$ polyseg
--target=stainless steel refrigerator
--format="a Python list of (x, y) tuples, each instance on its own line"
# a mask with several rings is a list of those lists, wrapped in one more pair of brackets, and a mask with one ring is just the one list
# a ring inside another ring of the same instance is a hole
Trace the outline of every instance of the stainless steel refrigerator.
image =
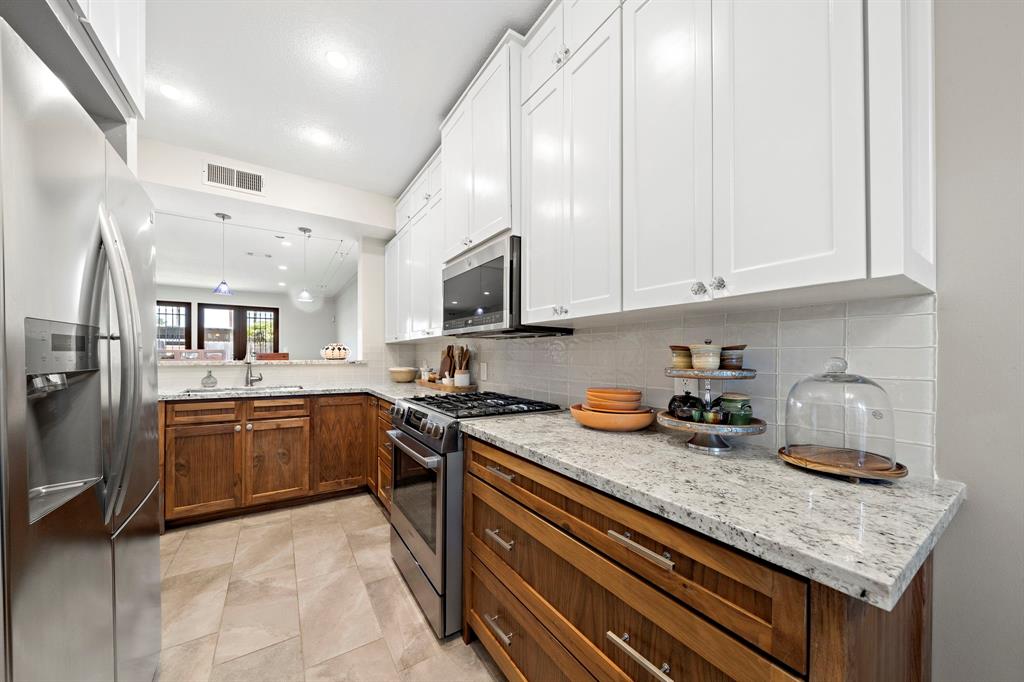
[(2, 391), (0, 395), (0, 460), (2, 511), (4, 671), (8, 680), (153, 680), (160, 648), (159, 515), (156, 400), (154, 247), (152, 207), (141, 186), (106, 141), (99, 128), (57, 79), (6, 23), (0, 22), (0, 222), (2, 258)]

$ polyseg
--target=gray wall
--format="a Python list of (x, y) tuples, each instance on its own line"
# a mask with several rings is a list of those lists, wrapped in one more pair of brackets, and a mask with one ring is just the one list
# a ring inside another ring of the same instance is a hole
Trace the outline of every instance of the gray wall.
[(336, 297), (335, 319), (336, 323), (336, 340), (350, 348), (350, 359), (360, 359), (359, 337), (358, 300), (358, 276), (354, 276), (341, 290)]
[(937, 466), (939, 476), (968, 483), (968, 500), (935, 551), (934, 673), (935, 680), (1015, 681), (1024, 679), (1024, 419), (1021, 414), (1024, 385), (1024, 81), (1024, 3), (1017, 1), (937, 0), (935, 10), (938, 261), (938, 345)]
[[(296, 304), (289, 295), (239, 292), (229, 297), (212, 294), (209, 289), (163, 286), (158, 284), (157, 295), (159, 300), (188, 301), (194, 303), (212, 303), (230, 305), (249, 305), (279, 308), (279, 351), (288, 352), (292, 360), (320, 359), (319, 351), (325, 344), (337, 341), (337, 331), (335, 323), (336, 304), (333, 298), (319, 299), (310, 304)], [(193, 348), (196, 348), (197, 316), (198, 308), (193, 304), (192, 315), (192, 326)]]

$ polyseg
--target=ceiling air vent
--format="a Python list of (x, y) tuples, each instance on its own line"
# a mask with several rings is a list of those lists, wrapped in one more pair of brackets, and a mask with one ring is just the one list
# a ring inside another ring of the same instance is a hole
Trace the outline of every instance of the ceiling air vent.
[(253, 194), (264, 194), (264, 180), (262, 174), (232, 168), (212, 163), (207, 163), (204, 173), (204, 183), (206, 184)]

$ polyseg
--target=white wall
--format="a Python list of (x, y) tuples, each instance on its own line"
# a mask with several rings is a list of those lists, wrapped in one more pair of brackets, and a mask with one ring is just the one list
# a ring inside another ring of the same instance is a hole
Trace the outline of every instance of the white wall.
[(337, 332), (335, 320), (336, 304), (334, 298), (318, 299), (311, 304), (297, 304), (287, 295), (239, 292), (229, 297), (214, 295), (207, 289), (163, 286), (157, 285), (157, 300), (192, 301), (192, 347), (196, 348), (198, 320), (196, 303), (208, 303), (234, 305), (249, 305), (279, 308), (279, 352), (288, 352), (293, 360), (320, 359), (319, 352), (323, 345), (337, 340)]
[(361, 359), (358, 310), (358, 274), (347, 283), (343, 287), (335, 299), (336, 340), (349, 348), (351, 352), (349, 356), (353, 359)]
[(385, 347), (384, 340), (384, 241), (363, 237), (360, 242), (359, 264), (357, 276), (359, 329), (360, 337), (359, 346), (364, 360), (381, 360), (387, 355), (402, 352), (397, 349), (391, 354)]
[(938, 374), (941, 386), (937, 414), (937, 464), (939, 476), (967, 482), (967, 499), (935, 551), (933, 674), (936, 680), (1004, 682), (1024, 680), (1024, 420), (1021, 413), (1024, 384), (1024, 82), (1024, 3), (998, 0), (942, 0), (935, 3), (937, 207), (938, 232)]

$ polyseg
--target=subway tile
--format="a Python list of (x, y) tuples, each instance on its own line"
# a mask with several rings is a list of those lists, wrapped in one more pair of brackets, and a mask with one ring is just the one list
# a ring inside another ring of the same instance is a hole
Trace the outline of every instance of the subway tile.
[(935, 318), (933, 314), (921, 315), (881, 317), (867, 317), (853, 318), (849, 320), (848, 345), (852, 347), (903, 347), (931, 346), (935, 344)]
[(756, 322), (741, 324), (726, 324), (722, 345), (745, 344), (749, 347), (772, 348), (778, 346), (778, 334), (779, 326), (777, 322)]
[(798, 349), (788, 348), (780, 348), (779, 362), (779, 371), (783, 373), (816, 374), (823, 372), (827, 360), (832, 357), (844, 357), (844, 351), (843, 347), (832, 347), (830, 348), (802, 348)]
[(835, 318), (843, 318), (846, 314), (846, 303), (837, 303), (835, 304), (816, 305), (792, 308), (783, 308), (780, 312), (780, 320), (784, 321)]
[(744, 351), (743, 360), (743, 367), (753, 369), (759, 372), (774, 373), (777, 368), (777, 359), (778, 353), (776, 349), (772, 348), (749, 348)]
[(784, 348), (795, 348), (840, 346), (845, 343), (845, 320), (839, 319), (826, 318), (827, 319), (796, 320), (785, 321), (780, 324), (780, 345)]
[(897, 442), (895, 454), (897, 462), (905, 465), (908, 469), (908, 477), (919, 478), (933, 478), (935, 474), (934, 447), (925, 445)]
[(726, 391), (745, 393), (749, 395), (767, 398), (776, 398), (776, 375), (767, 373), (759, 373), (753, 380), (729, 381), (723, 382), (723, 390)]
[(934, 445), (935, 427), (935, 417), (931, 414), (919, 412), (894, 411), (895, 427), (895, 436), (896, 440), (928, 445)]
[(897, 409), (935, 412), (935, 382), (930, 380), (925, 381), (919, 380), (889, 380), (883, 379), (876, 381), (886, 392), (893, 408)]
[(851, 372), (873, 378), (914, 378), (929, 379), (934, 378), (935, 368), (935, 350), (931, 348), (858, 348), (849, 350), (848, 359)]
[(926, 295), (858, 301), (851, 301), (848, 305), (848, 315), (852, 317), (881, 315), (913, 314), (920, 313), (930, 313), (935, 311), (935, 296), (931, 294)]
[(776, 309), (764, 309), (758, 310), (728, 312), (726, 316), (726, 325), (772, 322), (778, 322), (780, 310)]

